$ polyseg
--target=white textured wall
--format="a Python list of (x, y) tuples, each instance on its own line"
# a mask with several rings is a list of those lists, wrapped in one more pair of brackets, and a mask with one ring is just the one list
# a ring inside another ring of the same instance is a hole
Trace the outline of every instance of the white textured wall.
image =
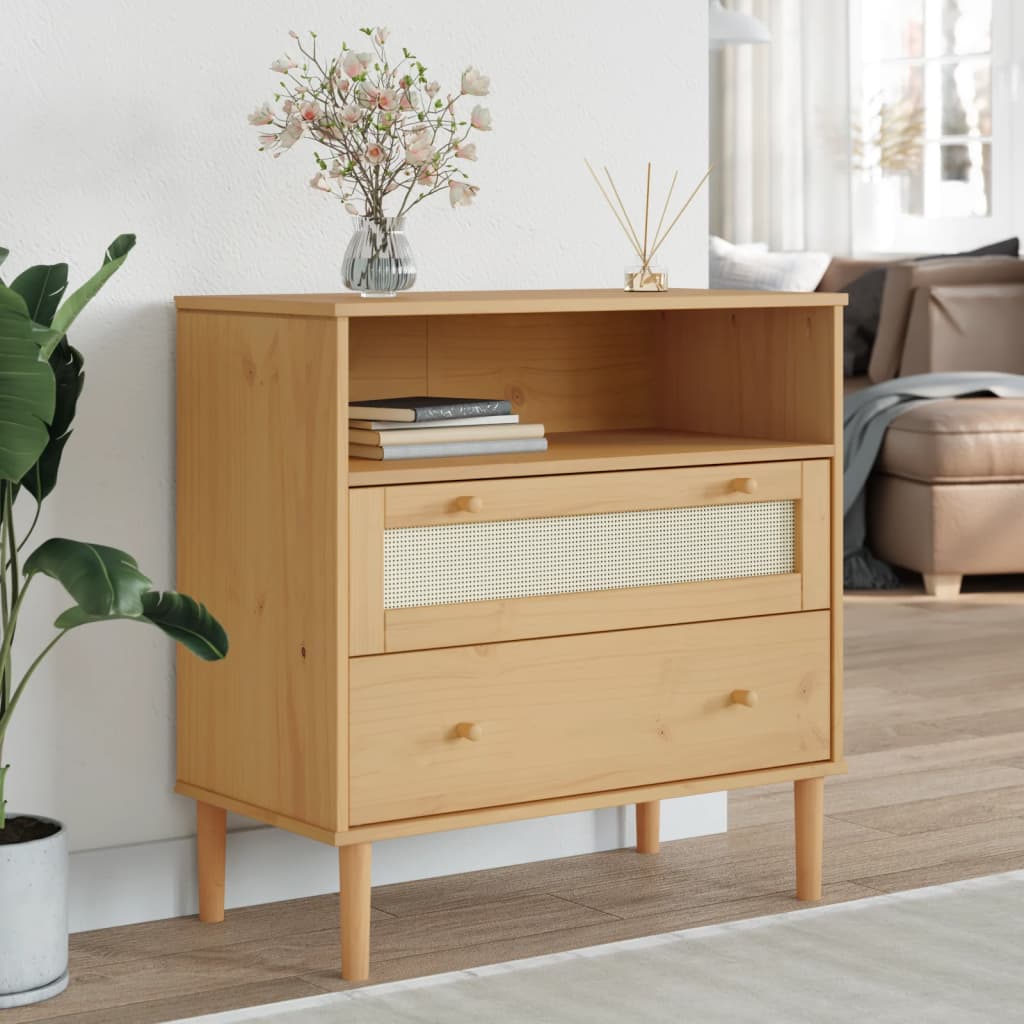
[[(396, 45), (409, 44), (445, 85), (472, 61), (492, 76), (495, 131), (479, 139), (480, 162), (471, 169), (482, 191), (474, 208), (451, 211), (444, 200), (419, 208), (409, 227), (424, 289), (617, 286), (629, 253), (583, 166), (583, 157), (610, 164), (637, 205), (647, 158), (665, 175), (678, 166), (682, 184), (698, 180), (707, 163), (706, 1), (518, 0), (515, 4), (381, 2), (234, 0), (1, 0), (5, 124), (0, 181), (4, 210), (0, 243), (12, 249), (8, 275), (29, 263), (68, 259), (76, 282), (98, 265), (105, 244), (124, 230), (138, 233), (139, 247), (71, 334), (86, 356), (87, 383), (58, 492), (50, 500), (40, 531), (113, 544), (131, 551), (159, 584), (171, 583), (173, 568), (173, 295), (178, 293), (336, 290), (349, 227), (340, 207), (305, 186), (314, 168), (308, 149), (274, 159), (258, 152), (245, 115), (274, 89), (268, 63), (288, 47), (287, 29), (318, 29), (324, 42), (354, 41), (359, 24), (389, 23)], [(171, 841), (174, 856), (146, 851), (135, 856), (139, 892), (168, 889), (168, 901), (112, 903), (108, 895), (131, 870), (111, 855), (82, 857), (74, 901), (77, 926), (188, 910), (190, 877), (178, 842), (192, 832), (192, 806), (173, 794), (173, 666), (170, 642), (134, 624), (116, 624), (77, 632), (59, 647), (21, 707), (7, 747), (10, 805), (58, 816), (67, 822), (77, 851)], [(622, 841), (617, 811), (504, 828), (499, 851), (466, 838), (410, 840), (379, 858), (378, 881), (531, 857), (539, 851), (578, 852)], [(700, 198), (662, 251), (675, 285), (705, 284), (706, 203)], [(723, 827), (724, 797), (682, 805), (669, 818), (672, 835)], [(18, 639), (22, 666), (64, 603), (56, 589), (40, 583), (34, 617)], [(257, 868), (234, 901), (271, 899), (281, 891), (276, 872)], [(333, 877), (330, 851), (312, 847), (318, 864)], [(272, 839), (249, 836), (246, 849)]]

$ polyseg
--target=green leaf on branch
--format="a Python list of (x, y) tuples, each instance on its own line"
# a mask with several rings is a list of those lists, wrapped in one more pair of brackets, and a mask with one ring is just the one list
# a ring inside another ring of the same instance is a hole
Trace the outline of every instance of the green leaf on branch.
[(0, 284), (0, 422), (3, 426), (0, 448), (0, 479), (17, 482), (21, 480), (36, 462), (49, 441), (48, 425), (53, 418), (55, 402), (55, 383), (53, 371), (47, 363), (40, 361), (35, 326), (30, 318), (25, 300), (12, 289)]
[(68, 283), (68, 266), (65, 262), (60, 264), (35, 266), (27, 269), (12, 281), (10, 288), (19, 294), (25, 300), (29, 316), (35, 323), (49, 328)]
[(76, 411), (77, 403), (84, 385), (83, 356), (65, 337), (53, 352), (49, 362), (55, 378), (56, 390), (55, 408), (52, 420), (48, 427), (49, 441), (39, 458), (22, 479), (22, 483), (40, 504), (54, 489), (64, 448), (72, 433), (71, 427)]
[(51, 334), (56, 334), (55, 338), (41, 342), (41, 358), (48, 360), (56, 346), (68, 330), (71, 324), (112, 275), (121, 267), (136, 242), (135, 234), (123, 234), (114, 240), (106, 251), (101, 269), (67, 298), (53, 317)]
[(41, 572), (62, 584), (81, 610), (89, 616), (140, 617), (143, 613), (143, 595), (151, 589), (151, 580), (142, 573), (133, 557), (119, 549), (61, 538), (54, 538), (45, 542), (27, 558), (22, 569), (27, 577)]
[(155, 625), (204, 660), (219, 660), (228, 654), (228, 637), (222, 626), (205, 606), (187, 595), (171, 592), (150, 591), (143, 598), (144, 609), (143, 618)]
[(148, 591), (143, 598), (143, 612), (138, 615), (91, 615), (78, 606), (68, 609), (57, 618), (55, 626), (60, 629), (69, 629), (95, 622), (122, 620), (145, 622), (156, 626), (203, 660), (211, 661), (223, 659), (228, 654), (228, 637), (222, 626), (203, 605), (188, 596), (174, 592)]

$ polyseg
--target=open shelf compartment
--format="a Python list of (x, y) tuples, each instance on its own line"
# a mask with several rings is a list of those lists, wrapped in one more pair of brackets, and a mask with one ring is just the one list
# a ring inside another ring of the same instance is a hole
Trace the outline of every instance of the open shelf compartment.
[(507, 398), (524, 423), (543, 422), (549, 441), (547, 452), (418, 460), (380, 461), (349, 458), (349, 485), (355, 487), (451, 480), (831, 457), (837, 443), (841, 402), (834, 386), (836, 309), (796, 304), (788, 308), (653, 310), (352, 318), (348, 320), (350, 400), (419, 394)]

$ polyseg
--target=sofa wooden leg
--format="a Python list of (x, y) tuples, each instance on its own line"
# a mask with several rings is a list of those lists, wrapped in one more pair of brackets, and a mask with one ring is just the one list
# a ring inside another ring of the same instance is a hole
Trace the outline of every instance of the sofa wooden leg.
[(959, 595), (963, 578), (962, 574), (930, 574), (923, 574), (924, 589), (928, 595), (941, 599), (954, 599)]

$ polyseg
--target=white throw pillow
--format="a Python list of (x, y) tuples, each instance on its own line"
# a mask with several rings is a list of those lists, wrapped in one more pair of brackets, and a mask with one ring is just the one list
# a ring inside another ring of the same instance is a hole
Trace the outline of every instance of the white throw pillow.
[(830, 254), (817, 252), (770, 252), (762, 244), (736, 245), (711, 235), (709, 246), (709, 276), (711, 289), (758, 290), (808, 292), (816, 289), (831, 261)]

